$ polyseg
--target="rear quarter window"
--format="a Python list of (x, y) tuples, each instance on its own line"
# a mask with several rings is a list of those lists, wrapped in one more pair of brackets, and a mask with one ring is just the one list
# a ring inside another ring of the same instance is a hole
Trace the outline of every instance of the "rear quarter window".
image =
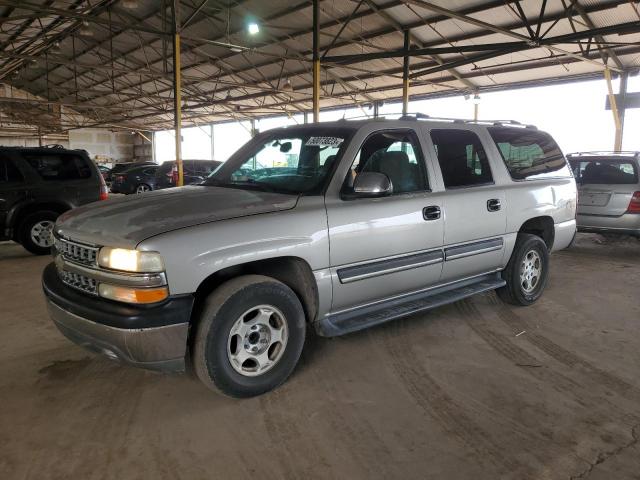
[(85, 179), (91, 177), (91, 169), (87, 160), (78, 155), (55, 153), (50, 154), (42, 153), (34, 154), (26, 153), (22, 155), (26, 161), (37, 173), (44, 181), (55, 181)]
[(551, 136), (543, 132), (527, 129), (496, 127), (489, 127), (488, 130), (498, 149), (511, 176), (515, 180), (522, 180), (563, 177), (571, 177), (571, 171), (563, 154)]

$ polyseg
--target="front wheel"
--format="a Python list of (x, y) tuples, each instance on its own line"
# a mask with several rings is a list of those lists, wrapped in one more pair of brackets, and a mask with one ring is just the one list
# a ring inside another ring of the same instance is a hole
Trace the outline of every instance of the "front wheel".
[(20, 223), (18, 239), (25, 249), (34, 254), (39, 255), (45, 255), (50, 253), (53, 242), (52, 233), (55, 222), (59, 214), (52, 211), (41, 211), (30, 214)]
[(515, 305), (527, 306), (533, 304), (542, 295), (548, 279), (549, 261), (549, 254), (546, 244), (540, 237), (530, 234), (518, 234), (514, 250), (508, 263), (502, 274), (503, 278), (506, 282), (505, 286), (497, 290), (498, 297), (507, 303)]
[(196, 374), (201, 381), (210, 388), (233, 397), (249, 397), (259, 395), (275, 388), (284, 382), (293, 371), (299, 359), (304, 344), (306, 324), (303, 308), (295, 293), (286, 285), (270, 277), (254, 275), (246, 275), (228, 281), (207, 297), (196, 330), (193, 354), (193, 363)]

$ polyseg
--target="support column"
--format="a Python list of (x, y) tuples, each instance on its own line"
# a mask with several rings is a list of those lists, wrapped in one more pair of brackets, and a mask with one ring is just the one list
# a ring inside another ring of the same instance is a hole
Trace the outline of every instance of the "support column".
[(478, 117), (479, 105), (478, 103), (474, 103), (474, 113), (473, 120), (477, 122), (478, 121)]
[(215, 151), (214, 132), (214, 125), (210, 123), (210, 149), (211, 159), (215, 161)]
[(627, 92), (628, 72), (623, 72), (620, 77), (619, 93), (618, 97), (620, 101), (620, 105), (618, 107), (618, 112), (620, 120), (620, 136), (619, 134), (620, 150), (622, 147), (624, 132), (625, 117), (627, 101), (626, 96)]
[(320, 121), (319, 117), (320, 81), (320, 69), (319, 46), (319, 0), (313, 0), (313, 95), (313, 119), (314, 123), (318, 123)]
[(618, 152), (621, 150), (622, 140), (622, 125), (620, 115), (617, 106), (616, 98), (613, 92), (613, 89), (611, 75), (609, 68), (605, 68), (604, 73), (607, 85), (608, 90), (609, 100), (612, 112), (615, 125), (615, 132), (614, 151)]
[(378, 118), (379, 116), (379, 103), (378, 101), (374, 101), (373, 104), (373, 116), (374, 118)]
[(180, 19), (179, 0), (174, 0), (173, 3), (173, 58), (174, 116), (175, 144), (175, 154), (178, 173), (178, 179), (177, 186), (184, 186), (184, 181), (183, 166), (181, 150), (181, 143), (182, 139), (181, 132), (181, 75), (180, 42)]
[(404, 32), (404, 46), (403, 69), (403, 81), (402, 104), (402, 112), (403, 116), (408, 114), (409, 92), (409, 55), (408, 55), (410, 43), (410, 32), (407, 28)]

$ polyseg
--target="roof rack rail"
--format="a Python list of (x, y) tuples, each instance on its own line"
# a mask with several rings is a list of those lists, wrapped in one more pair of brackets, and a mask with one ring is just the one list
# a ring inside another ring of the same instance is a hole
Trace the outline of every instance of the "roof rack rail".
[(402, 115), (399, 119), (402, 120), (411, 120), (416, 119), (430, 121), (443, 121), (455, 123), (488, 125), (501, 126), (514, 126), (538, 130), (535, 125), (525, 124), (515, 120), (479, 120), (432, 116), (419, 112)]
[(47, 145), (42, 145), (41, 148), (45, 148), (60, 149), (65, 149), (65, 147), (63, 145), (59, 144), (45, 144)]
[(632, 157), (636, 157), (640, 158), (640, 151), (586, 151), (584, 152), (576, 152), (570, 153), (565, 156), (569, 157), (570, 156), (574, 157), (585, 156), (615, 156)]

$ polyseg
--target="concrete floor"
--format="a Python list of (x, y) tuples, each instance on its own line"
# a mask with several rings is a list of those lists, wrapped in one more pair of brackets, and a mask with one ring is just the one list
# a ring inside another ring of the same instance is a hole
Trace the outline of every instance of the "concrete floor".
[(217, 396), (186, 376), (167, 376), (123, 366), (78, 348), (60, 335), (46, 316), (39, 276), (48, 259), (31, 256), (13, 243), (0, 246), (0, 478), (155, 479), (315, 478), (490, 479), (640, 479), (640, 241), (618, 240), (582, 235), (574, 249), (553, 255), (551, 280), (543, 299), (530, 308), (512, 308), (499, 303), (492, 293), (356, 334), (334, 339), (310, 338), (297, 371), (283, 388), (260, 398), (240, 401)]

